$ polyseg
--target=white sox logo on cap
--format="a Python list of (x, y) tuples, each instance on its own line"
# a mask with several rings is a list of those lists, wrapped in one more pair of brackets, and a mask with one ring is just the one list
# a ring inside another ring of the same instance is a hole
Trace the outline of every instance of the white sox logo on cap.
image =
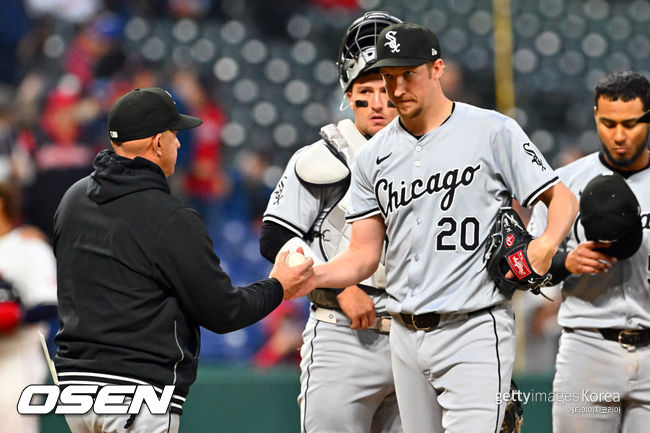
[(372, 68), (418, 66), (428, 62), (432, 62), (440, 58), (440, 49), (439, 42), (435, 34), (426, 28), (415, 24), (405, 23), (393, 24), (383, 29), (378, 38), (376, 45), (377, 60)]
[(397, 32), (398, 31), (390, 31), (386, 33), (386, 39), (389, 41), (384, 44), (384, 45), (389, 47), (390, 48), (392, 53), (395, 53), (400, 52), (400, 45), (397, 41), (395, 36)]

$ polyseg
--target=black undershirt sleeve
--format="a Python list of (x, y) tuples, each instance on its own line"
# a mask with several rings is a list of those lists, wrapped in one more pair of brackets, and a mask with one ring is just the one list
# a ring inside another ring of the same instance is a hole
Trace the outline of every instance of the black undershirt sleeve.
[(553, 257), (550, 269), (549, 270), (552, 276), (551, 281), (553, 285), (558, 284), (571, 274), (569, 270), (565, 266), (566, 259), (568, 255), (568, 251), (561, 250)]
[(274, 222), (268, 221), (264, 221), (261, 228), (260, 243), (260, 254), (272, 263), (274, 263), (277, 254), (285, 243), (292, 238), (297, 236), (294, 232)]

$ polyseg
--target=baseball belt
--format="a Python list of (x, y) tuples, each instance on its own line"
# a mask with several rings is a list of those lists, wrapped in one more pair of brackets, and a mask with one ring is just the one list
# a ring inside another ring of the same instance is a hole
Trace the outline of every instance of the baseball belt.
[[(650, 344), (650, 329), (626, 329), (604, 328), (593, 329), (591, 328), (578, 328), (588, 331), (598, 332), (602, 335), (604, 339), (617, 342), (624, 348), (628, 349), (634, 347), (641, 347)], [(575, 328), (564, 327), (566, 332), (574, 332)]]
[(392, 315), (392, 317), (398, 321), (407, 328), (414, 331), (430, 331), (436, 328), (441, 323), (447, 323), (459, 320), (465, 320), (469, 318), (480, 314), (489, 310), (496, 306), (491, 306), (468, 313), (447, 313), (441, 314), (433, 312), (420, 314), (402, 313)]
[[(349, 327), (351, 325), (346, 321), (337, 320), (337, 314), (341, 314), (341, 311), (314, 306), (312, 308), (314, 316), (317, 320), (337, 325)], [(390, 332), (391, 322), (391, 316), (378, 316), (374, 321), (367, 329), (374, 330), (382, 334), (387, 334)]]
[[(318, 288), (309, 293), (308, 297), (312, 303), (319, 307), (330, 309), (341, 310), (340, 306), (337, 299), (337, 295), (341, 293), (343, 289), (336, 289)], [(370, 296), (380, 296), (386, 293), (384, 291), (367, 285), (359, 284), (358, 286), (367, 294)]]

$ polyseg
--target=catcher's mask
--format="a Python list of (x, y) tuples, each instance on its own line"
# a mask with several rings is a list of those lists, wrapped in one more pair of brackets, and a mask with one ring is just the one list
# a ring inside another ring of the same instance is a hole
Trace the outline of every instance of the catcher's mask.
[(347, 92), (350, 88), (354, 80), (364, 73), (369, 72), (370, 67), (376, 62), (376, 51), (375, 44), (379, 35), (383, 29), (392, 24), (402, 23), (401, 20), (383, 11), (371, 11), (366, 13), (352, 23), (346, 32), (340, 46), (337, 61), (338, 76), (343, 92)]
[(639, 203), (635, 195), (629, 187), (626, 181), (617, 173), (612, 172), (598, 175), (587, 183), (580, 197), (580, 219), (587, 239), (600, 242), (611, 243), (610, 247), (597, 249), (605, 254), (621, 259), (629, 258), (639, 249), (643, 237)]

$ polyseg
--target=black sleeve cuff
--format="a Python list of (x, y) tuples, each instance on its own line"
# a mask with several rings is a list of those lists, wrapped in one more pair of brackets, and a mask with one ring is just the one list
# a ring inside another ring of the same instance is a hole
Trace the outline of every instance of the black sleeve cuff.
[(559, 284), (572, 273), (567, 269), (565, 265), (566, 259), (568, 255), (568, 251), (559, 251), (553, 258), (549, 271), (552, 276), (551, 281), (553, 285)]
[(284, 297), (284, 291), (283, 287), (281, 283), (278, 279), (274, 278), (268, 278), (269, 283), (271, 283), (274, 287), (274, 292), (277, 296), (273, 300), (277, 302), (276, 306), (280, 304)]

